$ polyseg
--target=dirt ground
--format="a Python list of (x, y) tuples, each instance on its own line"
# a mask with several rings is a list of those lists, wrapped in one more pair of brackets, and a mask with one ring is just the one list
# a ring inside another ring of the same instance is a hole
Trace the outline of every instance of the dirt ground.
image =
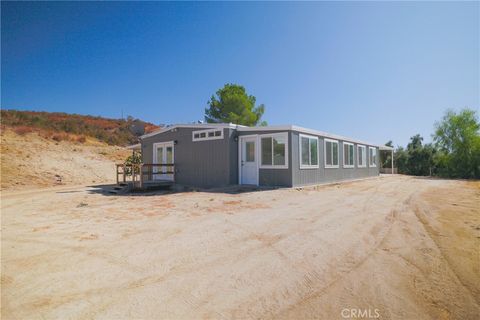
[(479, 319), (480, 312), (480, 182), (453, 181), (395, 176), (386, 176), (376, 179), (297, 190), (287, 189), (238, 193), (221, 191), (113, 196), (104, 194), (97, 189), (65, 187), (23, 192), (2, 192), (1, 293), (2, 319), (202, 319), (206, 318), (227, 319), (263, 318), (268, 319), (327, 319), (366, 318), (366, 309), (370, 318), (393, 319)]
[(70, 141), (61, 141), (57, 142), (50, 139), (46, 139), (35, 133), (19, 135), (8, 129), (2, 130), (0, 147), (1, 161), (1, 190), (21, 190), (62, 185), (79, 185), (105, 183), (113, 183), (115, 179), (115, 162), (121, 162), (132, 152), (124, 148), (107, 145), (89, 137), (84, 143), (74, 143)]

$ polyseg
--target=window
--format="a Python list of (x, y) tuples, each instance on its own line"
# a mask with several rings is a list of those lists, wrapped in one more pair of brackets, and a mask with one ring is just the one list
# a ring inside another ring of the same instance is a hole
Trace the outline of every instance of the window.
[(344, 142), (343, 143), (343, 167), (346, 168), (353, 168), (354, 166), (354, 146), (352, 143)]
[(279, 134), (263, 135), (260, 136), (261, 148), (261, 168), (288, 168), (288, 161), (287, 157), (288, 153), (288, 137), (287, 133), (277, 133)]
[(223, 129), (206, 129), (208, 130), (194, 131), (192, 133), (192, 141), (201, 141), (208, 140), (223, 139)]
[(376, 148), (374, 147), (369, 147), (369, 166), (372, 167), (376, 167), (377, 157), (376, 152)]
[(358, 167), (366, 167), (366, 147), (364, 146), (359, 145), (358, 147), (357, 145), (357, 159)]
[(245, 144), (246, 150), (246, 157), (245, 161), (248, 162), (255, 162), (255, 142), (251, 141), (247, 141)]
[(329, 139), (325, 139), (325, 167), (328, 168), (338, 168), (339, 166), (339, 160), (338, 162), (339, 152), (338, 141)]
[(300, 134), (299, 137), (299, 143), (300, 165), (300, 169), (313, 168), (318, 168), (318, 138), (313, 136), (309, 136)]

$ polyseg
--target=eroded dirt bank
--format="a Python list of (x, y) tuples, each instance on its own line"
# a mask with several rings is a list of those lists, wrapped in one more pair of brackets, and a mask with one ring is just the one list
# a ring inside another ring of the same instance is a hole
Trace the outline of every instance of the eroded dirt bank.
[(11, 190), (24, 191), (22, 190), (66, 185), (83, 185), (115, 182), (115, 163), (123, 162), (131, 152), (125, 148), (107, 145), (92, 138), (87, 138), (85, 143), (76, 143), (69, 141), (53, 141), (40, 136), (36, 133), (30, 133), (23, 135), (19, 135), (8, 129), (2, 131), (0, 137), (1, 141), (0, 146), (0, 187), (2, 191)]
[(382, 319), (477, 319), (480, 314), (480, 257), (480, 183), (473, 182), (421, 179), (397, 176), (301, 190), (280, 190), (230, 194), (215, 192), (194, 192), (163, 195), (127, 196), (107, 196), (90, 189), (58, 189), (20, 194), (2, 193), (2, 319), (95, 318), (99, 319), (156, 318), (270, 318), (299, 319), (303, 318), (342, 319), (342, 310), (350, 309), (376, 310)]

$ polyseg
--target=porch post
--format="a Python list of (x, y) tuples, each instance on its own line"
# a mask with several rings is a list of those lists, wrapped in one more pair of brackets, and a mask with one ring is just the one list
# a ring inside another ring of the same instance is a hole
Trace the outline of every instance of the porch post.
[(394, 174), (394, 159), (393, 161), (394, 154), (394, 150), (392, 149), (391, 153), (392, 151), (391, 164), (392, 174)]

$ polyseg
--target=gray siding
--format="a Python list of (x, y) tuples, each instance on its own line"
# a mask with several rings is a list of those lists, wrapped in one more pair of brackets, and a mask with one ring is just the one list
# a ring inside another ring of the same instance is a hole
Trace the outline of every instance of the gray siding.
[(233, 133), (231, 129), (224, 129), (224, 139), (200, 141), (192, 142), (192, 132), (200, 129), (186, 128), (176, 128), (175, 131), (168, 131), (142, 140), (142, 158), (144, 163), (153, 163), (153, 143), (160, 142), (178, 141), (174, 146), (174, 160), (176, 172), (175, 176), (175, 180), (178, 184), (202, 187), (224, 186), (237, 183), (237, 168), (231, 165), (236, 162), (236, 154), (233, 150), (232, 141), (236, 148), (236, 144), (233, 140)]
[(343, 168), (343, 141), (339, 141), (339, 168), (325, 168), (325, 150), (324, 137), (318, 135), (319, 141), (319, 168), (305, 169), (300, 169), (299, 140), (299, 136), (301, 133), (293, 131), (291, 135), (292, 137), (291, 149), (292, 160), (291, 165), (293, 186), (298, 186), (318, 184), (346, 180), (350, 180), (379, 175), (378, 160), (379, 151), (377, 147), (377, 167), (368, 168), (368, 164), (369, 162), (368, 145), (366, 145), (367, 158), (367, 167), (363, 168), (359, 168), (357, 162), (357, 144), (354, 142), (354, 168)]
[[(265, 169), (259, 168), (259, 185), (264, 186), (292, 187), (292, 168), (291, 164), (292, 158), (292, 153), (290, 150), (290, 148), (292, 141), (291, 133), (288, 131), (250, 131), (248, 132), (238, 132), (238, 136), (246, 135), (265, 134), (269, 134), (285, 132), (289, 132), (288, 136), (288, 140), (289, 150), (287, 157), (288, 157), (289, 167), (284, 169)], [(258, 155), (260, 161), (261, 154)], [(237, 148), (237, 156), (238, 154), (238, 146)], [(238, 159), (237, 161), (237, 167), (238, 165)]]
[(260, 131), (238, 132), (233, 129), (224, 129), (224, 139), (200, 141), (192, 142), (192, 131), (201, 130), (196, 128), (177, 128), (173, 131), (168, 131), (142, 140), (142, 155), (144, 163), (153, 163), (153, 143), (160, 142), (178, 141), (174, 146), (174, 160), (176, 168), (176, 182), (180, 184), (203, 187), (215, 187), (238, 184), (238, 143), (235, 138), (242, 135), (269, 134), (283, 132), (288, 132), (288, 168), (282, 169), (259, 169), (259, 184), (263, 186), (275, 186), (286, 187), (310, 185), (375, 176), (379, 175), (378, 159), (379, 151), (377, 146), (377, 167), (369, 168), (368, 149), (369, 145), (366, 145), (367, 168), (359, 168), (357, 164), (357, 144), (354, 142), (354, 151), (355, 157), (354, 168), (343, 168), (343, 141), (339, 141), (339, 168), (325, 168), (324, 149), (324, 137), (319, 136), (319, 168), (311, 169), (300, 169), (299, 146), (299, 132), (293, 131)]

